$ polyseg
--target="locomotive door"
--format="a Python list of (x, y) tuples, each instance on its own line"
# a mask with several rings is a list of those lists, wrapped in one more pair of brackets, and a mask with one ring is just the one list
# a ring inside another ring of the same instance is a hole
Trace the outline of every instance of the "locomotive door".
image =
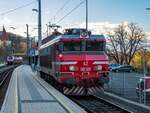
[(52, 61), (53, 73), (54, 77), (55, 76), (58, 70), (58, 68), (56, 64), (56, 62), (59, 62), (57, 60), (59, 59), (57, 57), (59, 53), (58, 48), (58, 44), (55, 44), (52, 49)]

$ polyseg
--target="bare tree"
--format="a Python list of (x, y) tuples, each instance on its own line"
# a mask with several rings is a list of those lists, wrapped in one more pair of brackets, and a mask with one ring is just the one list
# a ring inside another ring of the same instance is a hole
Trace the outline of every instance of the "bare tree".
[(108, 53), (117, 63), (122, 64), (130, 64), (130, 63), (133, 58), (135, 53), (142, 48), (142, 43), (145, 35), (142, 28), (140, 28), (137, 24), (133, 23), (131, 23), (127, 25), (122, 24), (117, 27), (114, 31), (114, 34), (113, 35), (109, 34), (109, 39), (110, 41), (108, 45)]

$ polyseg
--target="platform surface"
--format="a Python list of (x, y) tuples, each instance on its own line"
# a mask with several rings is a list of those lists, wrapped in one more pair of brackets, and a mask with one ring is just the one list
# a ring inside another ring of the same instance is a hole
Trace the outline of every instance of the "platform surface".
[(1, 113), (86, 113), (85, 111), (76, 104), (62, 94), (60, 93), (50, 85), (47, 83), (36, 74), (32, 71), (30, 67), (26, 65), (22, 65), (15, 69), (15, 70), (13, 73), (8, 89), (3, 105), (1, 109)]

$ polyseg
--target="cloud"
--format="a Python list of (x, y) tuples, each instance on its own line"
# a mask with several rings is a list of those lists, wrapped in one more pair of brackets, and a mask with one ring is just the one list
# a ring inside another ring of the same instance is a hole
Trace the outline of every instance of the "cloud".
[(44, 12), (45, 15), (49, 15), (51, 12), (48, 10)]
[(150, 43), (150, 32), (146, 32), (145, 35), (146, 40), (145, 41)]
[(2, 17), (0, 23), (2, 25), (10, 24), (11, 22), (11, 20), (7, 17)]
[[(26, 33), (27, 28), (26, 27), (26, 22), (20, 22), (16, 23), (12, 23), (8, 24), (9, 23), (6, 24), (0, 24), (0, 31), (2, 31), (3, 27), (3, 25), (4, 25), (7, 32), (11, 32), (19, 35), (26, 36), (25, 31)], [(37, 35), (37, 29), (34, 28), (37, 28), (37, 23), (35, 22), (28, 22), (29, 26), (29, 33), (32, 37), (33, 36)], [(12, 27), (16, 28), (14, 29), (10, 28)]]
[[(122, 24), (126, 26), (126, 24), (127, 26), (129, 22), (127, 21), (125, 21), (121, 23), (114, 23), (107, 21), (103, 21), (105, 22), (89, 22), (88, 25), (89, 30), (93, 31), (92, 32), (92, 34), (103, 34), (107, 36), (108, 33), (113, 33), (114, 29), (118, 27), (118, 25)], [(14, 31), (15, 30), (11, 30), (13, 32), (18, 34), (26, 36), (25, 35), (25, 33), (24, 33), (26, 30), (26, 23), (28, 22), (18, 22), (15, 24), (16, 30)], [(63, 29), (70, 28), (85, 28), (85, 22), (72, 22), (72, 24), (68, 23), (63, 25), (62, 29), (59, 31), (62, 31)], [(29, 23), (28, 21), (29, 27), (29, 32), (31, 36), (37, 36), (37, 30), (33, 30), (33, 28), (37, 28), (37, 22), (31, 21)], [(11, 20), (9, 18), (6, 17), (2, 20), (6, 22), (8, 26), (5, 27), (7, 28), (11, 26), (9, 23), (11, 23)], [(146, 36), (148, 41), (150, 42), (150, 31), (149, 33), (148, 31)], [(42, 27), (43, 33), (46, 31), (44, 23)], [(9, 28), (8, 31), (10, 31), (10, 30)], [(1, 20), (0, 24), (2, 22)]]

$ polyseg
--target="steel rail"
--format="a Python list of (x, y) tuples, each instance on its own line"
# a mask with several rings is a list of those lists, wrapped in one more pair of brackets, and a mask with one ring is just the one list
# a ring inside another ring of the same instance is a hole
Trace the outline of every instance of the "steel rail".
[(11, 69), (16, 67), (18, 65), (13, 65), (7, 66), (7, 65), (3, 67), (0, 67), (0, 75), (4, 72)]
[(0, 93), (1, 91), (0, 98), (0, 109), (1, 109), (6, 93), (10, 80), (11, 76), (11, 75), (15, 67), (16, 66), (12, 67), (8, 69), (4, 70), (1, 72), (0, 73)]
[(1, 77), (3, 77), (1, 81), (0, 82), (0, 87), (1, 87), (8, 77), (12, 71), (14, 69), (9, 69), (11, 70), (7, 70), (2, 73), (1, 72)]
[(84, 97), (68, 97), (71, 99), (86, 110), (88, 113), (132, 113), (132, 112), (127, 110), (127, 109), (120, 107), (122, 106), (117, 105), (114, 103), (101, 98), (93, 95), (92, 96)]
[(116, 104), (113, 102), (109, 100), (99, 97), (95, 95), (93, 95), (93, 97), (106, 102), (107, 103), (114, 106), (123, 111), (123, 113), (132, 113), (132, 111), (127, 110), (129, 109), (124, 108), (121, 106), (117, 104)]

